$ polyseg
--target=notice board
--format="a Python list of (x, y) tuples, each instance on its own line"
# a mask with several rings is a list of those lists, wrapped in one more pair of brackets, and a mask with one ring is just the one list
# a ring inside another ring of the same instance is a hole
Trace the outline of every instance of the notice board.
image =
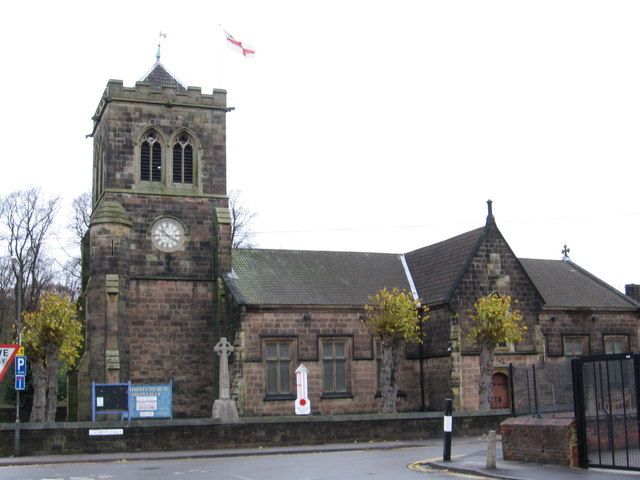
[(129, 394), (129, 383), (117, 384), (94, 384), (92, 390), (92, 416), (94, 421), (96, 414), (128, 414), (129, 402), (128, 398)]
[(147, 385), (141, 384), (131, 384), (129, 390), (129, 415), (131, 419), (142, 418), (172, 418), (172, 383), (167, 384), (151, 384)]

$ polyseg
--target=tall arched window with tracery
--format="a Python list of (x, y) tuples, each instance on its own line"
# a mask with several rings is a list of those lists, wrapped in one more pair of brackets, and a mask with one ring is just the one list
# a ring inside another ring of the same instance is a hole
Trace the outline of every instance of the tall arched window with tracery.
[(162, 149), (161, 144), (155, 131), (151, 130), (146, 135), (140, 147), (140, 179), (144, 181), (162, 182)]
[(189, 136), (185, 134), (181, 134), (173, 146), (173, 183), (193, 184), (194, 158), (193, 145), (189, 138)]

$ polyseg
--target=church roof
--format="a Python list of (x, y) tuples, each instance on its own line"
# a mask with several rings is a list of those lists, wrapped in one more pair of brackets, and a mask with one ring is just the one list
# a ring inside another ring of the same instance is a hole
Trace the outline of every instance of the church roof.
[(606, 309), (620, 309), (639, 308), (640, 305), (611, 286), (570, 261), (531, 259), (519, 259), (522, 265), (542, 296), (546, 307)]
[(168, 86), (177, 88), (178, 91), (187, 91), (186, 87), (179, 81), (158, 61), (157, 61), (150, 70), (141, 80), (150, 84), (152, 88), (159, 89), (163, 86)]
[(482, 227), (462, 234), (432, 245), (415, 250), (406, 254), (405, 258), (413, 279), (419, 298), (425, 303), (430, 304), (448, 301), (459, 279), (463, 274), (485, 235), (486, 227)]
[(225, 275), (225, 282), (240, 305), (316, 305), (361, 306), (367, 303), (370, 296), (383, 287), (405, 289), (409, 292), (410, 287), (401, 260), (401, 256), (396, 254), (374, 253), (254, 249), (235, 249), (232, 253), (232, 273)]

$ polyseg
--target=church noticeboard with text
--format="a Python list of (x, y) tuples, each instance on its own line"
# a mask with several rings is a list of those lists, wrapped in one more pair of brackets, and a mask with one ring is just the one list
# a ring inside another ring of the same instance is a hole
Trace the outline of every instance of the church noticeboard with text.
[(172, 418), (172, 383), (167, 384), (140, 385), (130, 384), (129, 395), (129, 414), (131, 419), (142, 418)]

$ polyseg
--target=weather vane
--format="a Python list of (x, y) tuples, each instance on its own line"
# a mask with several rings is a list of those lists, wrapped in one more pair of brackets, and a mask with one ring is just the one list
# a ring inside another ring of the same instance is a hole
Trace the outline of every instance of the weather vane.
[(562, 250), (563, 257), (562, 259), (563, 261), (567, 261), (571, 259), (569, 257), (568, 254), (570, 253), (570, 249), (568, 248), (566, 244), (565, 244)]
[(164, 37), (165, 40), (167, 36), (167, 34), (161, 31), (159, 33), (159, 41), (157, 47), (158, 47), (157, 51), (156, 56), (157, 61), (159, 62), (160, 58), (160, 53), (161, 41)]

